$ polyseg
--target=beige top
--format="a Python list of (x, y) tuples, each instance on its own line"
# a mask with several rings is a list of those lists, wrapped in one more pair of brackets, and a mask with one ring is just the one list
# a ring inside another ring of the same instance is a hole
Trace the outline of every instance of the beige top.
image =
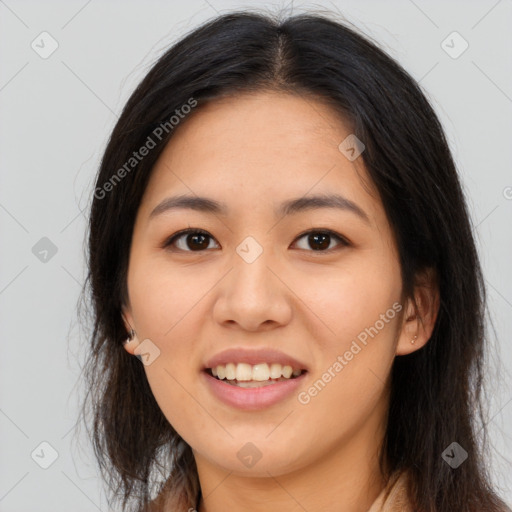
[[(368, 512), (414, 512), (407, 495), (407, 478), (405, 473), (397, 474), (391, 477), (388, 485), (382, 491), (371, 506)], [(173, 499), (165, 498), (162, 494), (149, 504), (151, 505), (145, 510), (148, 512), (176, 512), (183, 509), (183, 512), (187, 512), (187, 509), (173, 502)]]
[(387, 487), (383, 489), (368, 511), (369, 512), (414, 512), (407, 494), (407, 475), (403, 473), (391, 478)]

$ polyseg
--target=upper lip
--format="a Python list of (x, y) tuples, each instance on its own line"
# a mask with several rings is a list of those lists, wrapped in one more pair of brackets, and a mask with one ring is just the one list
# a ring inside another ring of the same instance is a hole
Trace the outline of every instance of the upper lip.
[(269, 348), (254, 349), (238, 348), (231, 348), (218, 353), (205, 362), (205, 369), (214, 368), (219, 365), (225, 365), (229, 363), (245, 363), (253, 365), (261, 363), (269, 363), (267, 364), (277, 363), (284, 366), (288, 365), (295, 369), (307, 370), (307, 366), (302, 362), (293, 357), (275, 349)]

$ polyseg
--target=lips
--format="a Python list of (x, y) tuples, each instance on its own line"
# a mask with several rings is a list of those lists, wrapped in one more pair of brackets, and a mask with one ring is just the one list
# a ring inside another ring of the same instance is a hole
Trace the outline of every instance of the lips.
[(200, 379), (204, 384), (206, 388), (213, 397), (228, 406), (243, 411), (257, 411), (281, 404), (286, 400), (292, 400), (297, 393), (300, 386), (302, 386), (307, 375), (306, 372), (295, 378), (289, 379), (279, 379), (278, 381), (264, 385), (261, 381), (257, 387), (247, 387), (247, 382), (242, 388), (211, 376), (206, 370), (200, 373)]
[[(240, 410), (254, 411), (269, 407), (290, 398), (302, 384), (308, 373), (308, 366), (302, 361), (273, 348), (249, 349), (241, 348), (231, 348), (220, 352), (208, 359), (204, 364), (201, 374), (201, 380), (215, 397), (223, 403)], [(259, 371), (265, 370), (268, 374), (267, 365), (275, 369), (280, 369), (289, 377), (271, 378), (275, 374), (269, 375), (268, 380), (264, 380), (265, 375)], [(250, 364), (254, 368), (259, 367), (256, 371), (256, 379), (248, 380), (250, 377), (245, 373)], [(214, 374), (218, 370), (226, 373), (226, 380), (221, 379)], [(238, 379), (239, 370), (243, 370), (240, 376), (241, 380)], [(233, 376), (233, 369), (236, 365), (236, 372)]]

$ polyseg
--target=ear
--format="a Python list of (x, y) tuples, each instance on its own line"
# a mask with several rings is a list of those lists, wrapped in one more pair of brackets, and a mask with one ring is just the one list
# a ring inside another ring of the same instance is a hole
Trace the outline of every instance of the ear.
[(133, 328), (133, 337), (130, 338), (129, 334), (127, 334), (126, 340), (123, 342), (123, 346), (128, 353), (135, 356), (134, 352), (139, 343), (135, 329), (135, 325), (133, 320), (133, 316), (131, 312), (131, 307), (124, 305), (122, 307), (122, 316), (126, 331), (128, 333), (131, 333)]
[(425, 346), (432, 334), (438, 314), (440, 302), (438, 281), (436, 273), (434, 269), (426, 269), (416, 276), (416, 283), (414, 289), (414, 296), (407, 299), (402, 322), (402, 326), (396, 349), (396, 355), (405, 355), (413, 352)]

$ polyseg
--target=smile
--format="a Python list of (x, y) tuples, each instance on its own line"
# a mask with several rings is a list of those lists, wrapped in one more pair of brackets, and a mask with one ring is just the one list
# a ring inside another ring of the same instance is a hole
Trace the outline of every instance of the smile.
[(261, 363), (253, 365), (246, 363), (228, 363), (224, 365), (218, 365), (212, 368), (208, 368), (207, 372), (218, 379), (239, 387), (252, 387), (265, 386), (300, 376), (305, 370), (294, 368), (289, 365), (282, 365), (278, 363)]

